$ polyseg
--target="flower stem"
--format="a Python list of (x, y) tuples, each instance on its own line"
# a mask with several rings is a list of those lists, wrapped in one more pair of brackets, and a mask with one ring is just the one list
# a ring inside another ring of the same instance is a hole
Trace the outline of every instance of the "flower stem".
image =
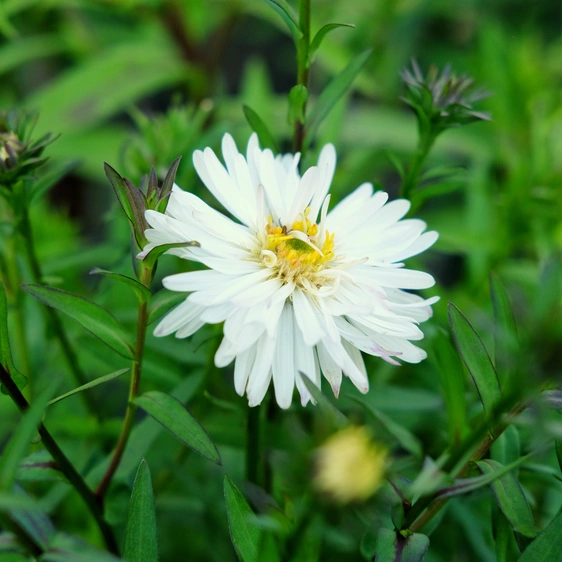
[[(122, 429), (119, 438), (109, 465), (98, 486), (95, 493), (98, 498), (102, 502), (113, 477), (119, 466), (133, 427), (137, 408), (133, 401), (138, 396), (139, 392), (142, 370), (142, 363), (148, 319), (147, 303), (143, 301), (139, 303), (138, 312), (136, 345), (135, 352), (135, 357), (132, 362), (131, 376), (127, 407)], [(152, 277), (152, 270), (141, 263), (141, 283), (148, 288)]]
[[(308, 89), (310, 61), (309, 60), (310, 34), (311, 6), (311, 0), (299, 0), (299, 25), (302, 35), (297, 44), (297, 85), (301, 85)], [(306, 103), (303, 108), (303, 121), (297, 120), (295, 127), (293, 143), (293, 152), (302, 152), (305, 133), (304, 122), (304, 117), (306, 113)]]
[(246, 456), (246, 479), (250, 482), (259, 486), (263, 485), (263, 462), (261, 444), (262, 446), (261, 433), (261, 421), (262, 407), (260, 406), (248, 408), (247, 429)]
[[(101, 504), (86, 483), (43, 424), (41, 423), (38, 429), (39, 434), (44, 445), (63, 474), (65, 475), (69, 482), (82, 498), (96, 522), (108, 549), (113, 553), (118, 554), (118, 547), (112, 529), (103, 517), (103, 509)], [(29, 408), (29, 404), (19, 389), (5, 369), (0, 364), (0, 380), (19, 409), (23, 412)]]
[(419, 182), (419, 177), (423, 168), (424, 164), (437, 136), (437, 135), (431, 128), (425, 132), (420, 134), (418, 145), (406, 174), (403, 180), (400, 190), (400, 196), (408, 199), (410, 196), (412, 191)]

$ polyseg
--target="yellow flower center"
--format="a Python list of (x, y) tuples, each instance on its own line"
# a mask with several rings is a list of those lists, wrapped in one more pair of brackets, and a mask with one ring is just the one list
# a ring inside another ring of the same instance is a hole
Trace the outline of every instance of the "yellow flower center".
[(261, 253), (262, 262), (276, 272), (277, 276), (286, 283), (292, 281), (298, 284), (302, 283), (303, 279), (308, 279), (325, 268), (327, 263), (334, 258), (334, 234), (326, 233), (321, 249), (318, 245), (317, 237), (319, 232), (318, 225), (308, 219), (309, 208), (307, 208), (301, 219), (294, 222), (290, 229), (285, 226), (277, 226), (273, 224), (273, 219), (270, 215), (266, 229), (267, 237), (265, 238)]

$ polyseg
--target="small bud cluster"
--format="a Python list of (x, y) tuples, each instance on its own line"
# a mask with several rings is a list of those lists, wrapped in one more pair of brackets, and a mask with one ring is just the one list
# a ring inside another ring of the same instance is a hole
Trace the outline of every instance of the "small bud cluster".
[(401, 73), (401, 77), (407, 88), (406, 96), (400, 98), (413, 108), (416, 113), (420, 127), (420, 131), (425, 132), (430, 130), (435, 136), (447, 128), (460, 126), (481, 120), (491, 120), (488, 113), (473, 110), (473, 104), (489, 96), (489, 92), (480, 88), (473, 90), (475, 80), (464, 74), (457, 77), (448, 64), (441, 72), (432, 64), (425, 77), (416, 61), (412, 61), (412, 69), (406, 69)]
[(11, 185), (45, 162), (47, 158), (40, 158), (45, 147), (56, 139), (49, 133), (36, 140), (32, 140), (31, 136), (38, 118), (38, 114), (34, 112), (27, 112), (15, 110), (7, 112), (0, 112), (0, 185), (9, 189)]

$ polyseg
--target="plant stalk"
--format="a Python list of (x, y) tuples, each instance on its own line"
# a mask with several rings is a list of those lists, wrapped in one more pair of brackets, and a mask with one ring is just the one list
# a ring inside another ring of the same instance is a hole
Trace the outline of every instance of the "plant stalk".
[[(102, 535), (108, 550), (115, 554), (119, 555), (118, 546), (110, 526), (104, 519), (102, 506), (79, 473), (70, 461), (43, 424), (42, 422), (37, 430), (45, 447), (69, 482), (82, 498), (95, 520)], [(19, 389), (5, 369), (0, 364), (0, 380), (4, 385), (12, 399), (20, 410), (23, 412), (29, 408), (29, 404)]]
[(263, 478), (264, 474), (263, 467), (263, 457), (261, 433), (261, 425), (262, 405), (256, 407), (248, 408), (247, 427), (246, 456), (246, 479), (250, 482), (259, 486), (263, 486)]
[[(302, 35), (297, 44), (297, 85), (302, 85), (308, 89), (310, 63), (309, 58), (310, 36), (311, 4), (311, 0), (299, 0), (299, 25)], [(293, 143), (293, 153), (300, 152), (302, 155), (305, 132), (304, 119), (306, 112), (306, 102), (303, 108), (303, 122), (299, 121), (295, 122), (295, 127)]]
[(419, 182), (419, 178), (428, 155), (438, 135), (433, 130), (429, 129), (429, 130), (421, 134), (419, 139), (418, 146), (402, 183), (400, 191), (400, 196), (409, 200), (412, 190), (416, 187)]
[[(138, 312), (136, 345), (135, 352), (135, 357), (132, 362), (131, 376), (127, 407), (122, 429), (119, 438), (109, 465), (100, 482), (95, 493), (102, 504), (105, 495), (113, 477), (119, 466), (133, 427), (137, 408), (133, 401), (139, 394), (142, 370), (142, 363), (148, 320), (148, 314), (147, 303), (143, 301), (139, 303)], [(148, 288), (152, 277), (152, 270), (141, 263), (142, 270), (141, 273), (141, 283)]]

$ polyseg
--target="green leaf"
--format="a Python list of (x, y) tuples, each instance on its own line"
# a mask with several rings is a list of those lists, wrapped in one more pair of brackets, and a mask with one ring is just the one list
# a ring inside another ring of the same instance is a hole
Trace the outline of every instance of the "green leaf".
[(300, 37), (302, 36), (296, 16), (290, 5), (284, 0), (265, 0), (265, 2), (273, 8), (281, 17), (286, 24), (296, 44)]
[(423, 534), (415, 533), (403, 535), (402, 533), (381, 527), (377, 537), (377, 544), (375, 558), (376, 562), (421, 562), (425, 555), (429, 547), (429, 538)]
[(465, 378), (462, 364), (449, 339), (445, 334), (439, 332), (433, 342), (433, 352), (430, 356), (435, 364), (439, 375), (448, 418), (449, 444), (459, 443), (464, 435), (467, 427), (467, 408), (465, 396)]
[(355, 25), (351, 24), (335, 23), (331, 23), (323, 26), (316, 34), (309, 48), (309, 64), (314, 61), (315, 55), (319, 48), (322, 42), (328, 33), (333, 30), (342, 27), (355, 28)]
[(45, 34), (25, 37), (20, 37), (15, 40), (3, 44), (0, 50), (0, 75), (4, 74), (15, 68), (19, 68), (25, 63), (54, 55), (63, 51), (65, 47), (63, 39), (54, 34)]
[(132, 225), (135, 221), (135, 216), (129, 198), (128, 190), (124, 180), (116, 170), (107, 163), (104, 163), (104, 171), (113, 188), (117, 198), (124, 212)]
[(189, 293), (184, 293), (163, 289), (153, 295), (148, 306), (148, 324), (150, 324), (162, 316), (174, 307), (184, 301), (187, 297)]
[(149, 289), (134, 279), (130, 277), (95, 267), (89, 271), (90, 275), (101, 275), (106, 276), (123, 283), (129, 286), (136, 294), (140, 302), (147, 302), (151, 299), (152, 295)]
[(20, 462), (17, 472), (16, 477), (18, 481), (60, 481), (67, 482), (66, 478), (61, 471), (46, 449), (41, 449), (34, 452)]
[(496, 470), (491, 471), (486, 473), (481, 476), (456, 480), (453, 485), (440, 490), (436, 495), (443, 498), (447, 498), (471, 492), (489, 484), (502, 477), (521, 465), (525, 463), (538, 452), (534, 452), (520, 458), (506, 466), (502, 466)]
[[(46, 549), (56, 533), (56, 529), (48, 516), (42, 509), (38, 509), (36, 505), (31, 507), (16, 508), (10, 511), (10, 517), (25, 531), (28, 536), (32, 537), (35, 543)], [(33, 501), (32, 499), (23, 488), (15, 485), (14, 489), (15, 495), (28, 500)]]
[(166, 428), (180, 441), (204, 457), (220, 465), (221, 461), (220, 455), (215, 445), (199, 422), (191, 415), (177, 399), (165, 393), (157, 391), (150, 391), (134, 399), (133, 403), (140, 407)]
[(154, 496), (148, 464), (143, 458), (139, 466), (133, 486), (129, 507), (123, 552), (124, 558), (131, 562), (158, 562), (158, 546), (156, 524)]
[(128, 368), (124, 368), (104, 376), (98, 378), (72, 390), (60, 396), (55, 398), (48, 403), (49, 406), (54, 404), (76, 394), (95, 387), (110, 381), (121, 376), (131, 370)]
[(372, 53), (372, 49), (368, 49), (359, 55), (336, 77), (329, 83), (319, 97), (313, 109), (310, 114), (309, 118), (304, 142), (305, 146), (309, 146), (315, 134), (318, 127), (325, 118), (336, 103), (346, 92), (355, 78), (366, 63)]
[(226, 509), (231, 540), (238, 557), (241, 562), (256, 562), (257, 558), (261, 532), (255, 522), (255, 516), (244, 497), (227, 475), (225, 475), (224, 484), (224, 490)]
[(98, 305), (84, 298), (62, 290), (40, 285), (31, 284), (21, 287), (27, 292), (44, 303), (61, 311), (77, 321), (85, 328), (118, 353), (128, 359), (134, 359), (133, 346), (128, 335), (116, 319), (107, 311)]
[(466, 318), (454, 304), (448, 303), (449, 322), (458, 350), (472, 377), (475, 384), (486, 414), (490, 415), (495, 405), (501, 398), (500, 386), (496, 372), (485, 347), (477, 333)]
[(195, 247), (200, 247), (199, 242), (195, 241), (188, 242), (184, 242), (165, 244), (157, 246), (153, 248), (147, 253), (141, 252), (137, 257), (145, 262), (146, 266), (150, 268), (154, 267), (157, 261), (162, 255), (168, 251), (176, 248)]
[(275, 139), (264, 122), (256, 112), (247, 105), (243, 105), (243, 109), (245, 117), (253, 131), (256, 132), (259, 138), (260, 144), (263, 148), (270, 148), (275, 153), (279, 152), (277, 143)]
[(562, 559), (562, 542), (560, 538), (562, 535), (562, 512), (560, 512), (526, 549), (518, 560), (518, 562), (560, 562)]
[[(492, 482), (491, 487), (499, 507), (506, 517), (514, 530), (518, 527), (525, 528), (534, 528), (534, 521), (532, 513), (524, 494), (518, 481), (512, 473), (508, 473)], [(483, 474), (489, 474), (502, 469), (503, 465), (496, 461), (488, 459), (476, 463)]]
[(298, 84), (291, 89), (289, 93), (289, 112), (288, 121), (290, 125), (294, 125), (296, 123), (304, 123), (305, 118), (304, 114), (304, 110), (308, 95), (308, 90), (304, 85)]
[[(8, 323), (7, 315), (8, 311), (6, 295), (4, 284), (0, 282), (0, 360), (2, 365), (11, 377), (20, 390), (23, 390), (27, 384), (27, 379), (15, 366), (13, 362), (9, 340)], [(3, 384), (2, 386), (2, 393), (7, 394)]]
[(395, 422), (388, 416), (372, 406), (367, 404), (360, 398), (355, 396), (351, 396), (352, 399), (368, 411), (382, 430), (387, 432), (397, 442), (405, 449), (417, 457), (423, 457), (422, 445), (418, 438), (407, 429)]
[(182, 158), (180, 155), (178, 158), (176, 158), (170, 167), (165, 177), (161, 188), (159, 192), (159, 197), (158, 204), (155, 209), (159, 212), (164, 213), (166, 209), (169, 195), (172, 190), (175, 180), (178, 168)]
[(7, 491), (11, 490), (20, 461), (26, 454), (41, 422), (42, 417), (49, 398), (51, 396), (54, 389), (51, 387), (39, 395), (33, 402), (27, 411), (24, 412), (22, 419), (18, 424), (0, 459), (0, 491)]
[(555, 440), (555, 446), (556, 454), (561, 473), (562, 471), (562, 441), (560, 440)]
[(398, 156), (392, 151), (388, 149), (383, 149), (383, 153), (387, 159), (392, 165), (396, 170), (401, 178), (404, 178), (405, 172), (403, 164)]
[(39, 558), (39, 562), (119, 562), (121, 559), (98, 549), (78, 538), (60, 533), (55, 536), (49, 545), (49, 550)]
[(342, 428), (350, 424), (346, 416), (335, 407), (330, 401), (326, 395), (321, 392), (321, 391), (310, 378), (303, 373), (299, 371), (297, 376), (301, 377), (301, 379), (319, 408), (333, 424), (337, 428)]
[(492, 273), (490, 276), (490, 288), (494, 314), (494, 321), (495, 367), (503, 387), (511, 382), (514, 368), (517, 362), (519, 347), (515, 321), (509, 300), (505, 290), (496, 276)]

